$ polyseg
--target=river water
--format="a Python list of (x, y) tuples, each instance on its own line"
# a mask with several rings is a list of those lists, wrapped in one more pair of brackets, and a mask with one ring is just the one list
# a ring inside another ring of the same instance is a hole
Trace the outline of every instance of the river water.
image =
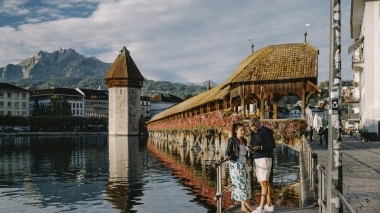
[[(0, 212), (109, 212), (181, 212), (185, 213), (204, 212), (216, 212), (215, 202), (212, 198), (215, 193), (215, 171), (211, 166), (211, 162), (203, 163), (197, 150), (182, 150), (186, 148), (173, 146), (159, 147), (154, 145), (148, 138), (130, 137), (115, 137), (104, 135), (88, 135), (84, 136), (0, 136)], [(299, 184), (298, 177), (299, 169), (297, 152), (283, 147), (279, 147), (275, 150), (276, 156), (274, 163), (274, 198), (277, 205), (292, 206), (299, 204)], [(258, 187), (254, 194), (259, 193)]]

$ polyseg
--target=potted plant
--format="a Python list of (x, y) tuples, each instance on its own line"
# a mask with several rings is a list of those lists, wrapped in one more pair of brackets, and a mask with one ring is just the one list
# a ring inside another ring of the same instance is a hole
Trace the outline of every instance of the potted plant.
[(361, 137), (361, 141), (363, 142), (367, 142), (368, 130), (367, 128), (363, 127), (363, 128), (359, 130), (359, 133)]

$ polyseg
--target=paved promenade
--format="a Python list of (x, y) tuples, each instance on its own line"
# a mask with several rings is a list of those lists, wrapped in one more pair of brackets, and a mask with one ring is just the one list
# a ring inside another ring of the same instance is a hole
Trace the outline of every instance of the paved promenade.
[[(359, 213), (376, 213), (380, 212), (380, 142), (360, 142), (354, 137), (346, 135), (342, 135), (343, 145), (342, 151), (343, 189), (343, 194), (354, 210)], [(313, 141), (312, 145), (314, 152), (318, 154), (318, 163), (324, 165), (326, 169), (328, 156), (327, 149), (324, 145), (319, 145), (318, 135)], [(303, 208), (305, 209), (297, 208), (276, 208), (274, 212), (310, 213), (317, 213), (319, 208)], [(230, 209), (226, 212), (240, 212), (240, 208), (235, 208), (234, 209)], [(344, 207), (343, 208), (343, 212), (348, 212)]]

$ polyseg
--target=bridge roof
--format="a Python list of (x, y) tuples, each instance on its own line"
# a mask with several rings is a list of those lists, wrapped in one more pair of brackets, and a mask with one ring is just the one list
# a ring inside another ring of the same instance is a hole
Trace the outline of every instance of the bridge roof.
[(177, 104), (166, 110), (154, 116), (149, 122), (156, 121), (154, 120), (159, 120), (168, 116), (185, 111), (203, 104), (217, 100), (223, 100), (224, 97), (229, 94), (229, 86), (225, 87), (224, 88), (225, 84), (221, 84), (209, 90), (192, 97), (182, 102)]
[(207, 91), (197, 95), (174, 106), (154, 116), (149, 122), (153, 122), (178, 113), (183, 112), (212, 101), (219, 100), (223, 100), (227, 95), (236, 90), (231, 87), (232, 84), (237, 83), (242, 83), (255, 84), (255, 82), (260, 82), (259, 85), (266, 81), (280, 81), (296, 79), (313, 79), (313, 82), (308, 81), (307, 86), (314, 90), (319, 90), (313, 83), (317, 81), (318, 69), (318, 50), (314, 47), (307, 43), (294, 43), (290, 44), (269, 45), (253, 53), (243, 60), (238, 67), (232, 74), (227, 81)]
[(239, 82), (250, 82), (272, 80), (279, 80), (303, 78), (317, 78), (318, 70), (318, 50), (309, 44), (307, 43), (295, 43), (289, 44), (270, 45), (259, 50), (253, 53), (243, 60), (227, 81), (228, 84)]

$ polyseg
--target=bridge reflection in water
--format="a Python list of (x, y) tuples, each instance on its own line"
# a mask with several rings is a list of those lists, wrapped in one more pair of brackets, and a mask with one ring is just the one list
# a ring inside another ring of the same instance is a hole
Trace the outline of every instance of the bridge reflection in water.
[[(194, 192), (205, 199), (209, 203), (216, 206), (216, 202), (213, 198), (216, 193), (216, 172), (213, 166), (213, 162), (217, 161), (221, 156), (213, 145), (208, 144), (208, 149), (203, 149), (197, 144), (193, 146), (185, 142), (181, 145), (173, 141), (150, 137), (148, 141), (147, 149), (156, 157), (172, 170), (174, 176), (180, 178), (182, 184), (193, 187)], [(293, 207), (298, 207), (301, 205), (299, 173), (299, 163), (298, 152), (288, 147), (277, 144), (277, 148), (275, 150), (273, 184), (274, 200), (276, 206)], [(254, 181), (253, 186), (253, 196), (252, 201), (254, 205), (258, 205), (260, 201), (260, 187), (258, 183)], [(229, 187), (230, 183), (227, 164), (223, 164), (223, 188)], [(230, 192), (226, 192), (223, 197), (223, 209), (227, 208), (234, 203), (231, 199)]]
[[(0, 212), (118, 212), (216, 212), (216, 203), (213, 199), (216, 186), (216, 172), (212, 165), (219, 157), (212, 144), (202, 152), (198, 143), (191, 150), (186, 142), (182, 147), (177, 143), (150, 138), (128, 137), (115, 137), (104, 135), (89, 135), (85, 136), (10, 136), (0, 137)], [(289, 149), (279, 147), (276, 151), (274, 174), (275, 190), (274, 198), (277, 205), (297, 206), (299, 201), (298, 164), (297, 152)], [(230, 194), (226, 193), (224, 197), (224, 207), (231, 206)], [(229, 185), (228, 171), (224, 168), (224, 187)], [(254, 202), (258, 202), (259, 189), (255, 183)]]

